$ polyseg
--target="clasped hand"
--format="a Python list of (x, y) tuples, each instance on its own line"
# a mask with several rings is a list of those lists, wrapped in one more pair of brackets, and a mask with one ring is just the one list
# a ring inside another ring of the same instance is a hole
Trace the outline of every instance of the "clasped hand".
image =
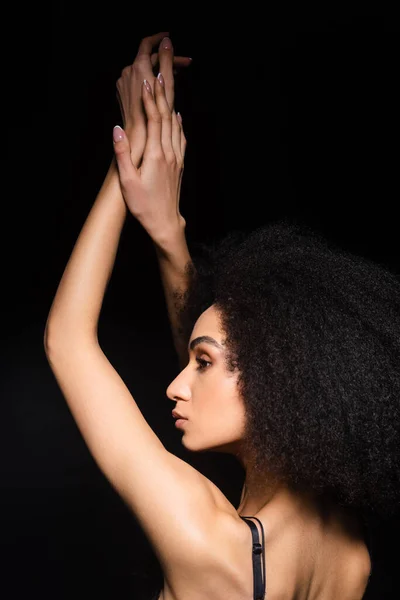
[[(165, 239), (182, 230), (186, 223), (179, 210), (179, 200), (186, 145), (186, 141), (182, 126), (182, 120), (173, 107), (173, 102), (172, 45), (169, 39), (164, 39), (164, 49), (170, 54), (164, 62), (166, 78), (160, 71), (157, 77), (147, 74), (148, 79), (143, 79), (138, 90), (137, 69), (135, 73), (136, 81), (132, 79), (130, 88), (136, 88), (136, 95), (142, 106), (146, 117), (139, 127), (126, 128), (127, 119), (124, 119), (124, 129), (116, 126), (113, 133), (114, 149), (122, 192), (128, 208), (155, 241)], [(150, 58), (149, 52), (150, 42), (143, 53), (143, 41), (134, 65), (139, 62)], [(143, 124), (145, 128), (145, 142), (140, 162), (137, 152), (137, 147), (143, 144)], [(180, 58), (181, 66), (190, 59)]]

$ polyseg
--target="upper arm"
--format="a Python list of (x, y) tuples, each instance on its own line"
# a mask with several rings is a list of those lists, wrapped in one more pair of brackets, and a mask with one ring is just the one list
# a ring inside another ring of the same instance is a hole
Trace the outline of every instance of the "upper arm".
[(187, 463), (167, 451), (146, 421), (128, 389), (97, 343), (86, 341), (46, 352), (50, 365), (77, 425), (93, 457), (101, 470), (135, 515), (159, 559), (165, 573), (175, 565), (183, 566), (186, 560), (191, 560), (205, 543), (217, 513), (215, 502), (206, 478)]

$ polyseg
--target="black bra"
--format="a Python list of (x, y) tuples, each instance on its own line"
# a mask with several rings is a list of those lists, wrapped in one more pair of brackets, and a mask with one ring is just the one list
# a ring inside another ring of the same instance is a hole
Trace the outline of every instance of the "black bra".
[[(263, 525), (257, 517), (245, 517), (241, 516), (241, 517), (251, 529), (253, 542), (252, 554), (253, 564), (253, 578), (254, 600), (264, 600), (266, 583), (265, 556), (265, 546)], [(261, 526), (262, 536), (262, 546), (259, 542), (259, 536), (257, 526), (252, 521), (248, 521), (245, 519), (256, 519)], [(263, 556), (263, 563), (264, 581), (262, 581), (261, 560), (261, 553)]]

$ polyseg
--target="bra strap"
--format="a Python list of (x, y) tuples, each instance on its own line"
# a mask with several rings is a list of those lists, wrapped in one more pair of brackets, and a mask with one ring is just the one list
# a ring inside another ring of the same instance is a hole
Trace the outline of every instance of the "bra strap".
[[(266, 581), (265, 558), (265, 545), (263, 525), (257, 517), (249, 517), (241, 516), (241, 517), (251, 529), (253, 542), (252, 556), (253, 562), (253, 578), (254, 600), (264, 600), (265, 595)], [(245, 519), (256, 519), (260, 525), (262, 534), (262, 546), (259, 542), (259, 536), (257, 526), (252, 521), (248, 521)], [(261, 565), (261, 559), (260, 554), (264, 555), (263, 556), (264, 582), (262, 578)]]

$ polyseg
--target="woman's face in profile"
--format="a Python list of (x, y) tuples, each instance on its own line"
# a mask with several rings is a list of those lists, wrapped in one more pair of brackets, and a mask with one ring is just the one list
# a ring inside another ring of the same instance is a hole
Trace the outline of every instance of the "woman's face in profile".
[(166, 393), (169, 398), (175, 402), (174, 407), (178, 413), (187, 419), (179, 429), (183, 434), (182, 443), (190, 451), (203, 451), (208, 450), (235, 453), (239, 442), (243, 436), (245, 411), (243, 403), (238, 393), (237, 384), (238, 373), (229, 372), (225, 365), (225, 354), (224, 337), (217, 311), (213, 305), (201, 314), (194, 327), (189, 343), (190, 351), (188, 364), (171, 383), (168, 387)]

